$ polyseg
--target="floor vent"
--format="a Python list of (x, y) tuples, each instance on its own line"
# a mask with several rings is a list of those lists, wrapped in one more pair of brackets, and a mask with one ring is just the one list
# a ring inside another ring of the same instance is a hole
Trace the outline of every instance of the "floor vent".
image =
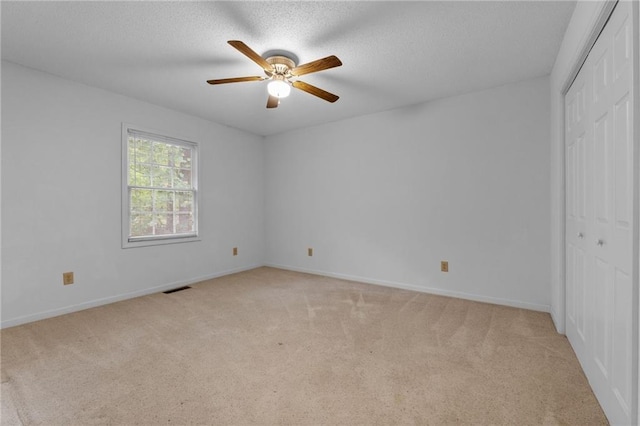
[(177, 292), (191, 288), (190, 286), (185, 286), (181, 287), (169, 290), (162, 292), (165, 294), (170, 294), (176, 292)]

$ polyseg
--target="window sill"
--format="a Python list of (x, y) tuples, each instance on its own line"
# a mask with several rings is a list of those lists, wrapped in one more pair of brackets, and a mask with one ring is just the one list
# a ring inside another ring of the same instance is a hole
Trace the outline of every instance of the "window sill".
[(122, 244), (122, 248), (125, 249), (139, 247), (143, 247), (174, 244), (179, 244), (193, 242), (198, 242), (202, 239), (198, 236), (194, 236), (192, 237), (182, 237), (168, 238), (148, 239), (135, 241), (131, 241), (125, 240)]

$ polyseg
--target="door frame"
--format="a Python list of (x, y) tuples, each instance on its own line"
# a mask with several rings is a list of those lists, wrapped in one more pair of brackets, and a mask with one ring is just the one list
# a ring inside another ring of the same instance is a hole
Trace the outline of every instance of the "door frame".
[[(586, 27), (578, 47), (573, 53), (572, 60), (564, 73), (559, 76), (560, 91), (551, 93), (558, 119), (558, 128), (551, 130), (558, 132), (556, 139), (557, 145), (552, 147), (555, 152), (556, 161), (551, 165), (558, 177), (556, 191), (558, 212), (552, 221), (552, 244), (556, 249), (554, 261), (558, 264), (558, 298), (555, 313), (552, 308), (553, 319), (559, 333), (565, 333), (566, 319), (566, 233), (566, 200), (565, 187), (566, 183), (565, 132), (565, 96), (579, 72), (596, 40), (606, 24), (618, 0), (606, 0), (599, 3)], [(634, 236), (633, 240), (634, 262), (632, 269), (634, 288), (632, 311), (633, 318), (632, 333), (636, 343), (632, 363), (636, 371), (636, 379), (632, 384), (632, 393), (637, 396), (632, 412), (632, 418), (636, 423), (640, 423), (639, 411), (640, 407), (640, 320), (639, 316), (640, 306), (639, 272), (640, 258), (640, 222), (639, 218), (640, 182), (639, 158), (640, 154), (640, 53), (640, 6), (637, 1), (632, 1), (632, 14), (634, 21), (632, 28), (632, 36), (637, 47), (633, 65), (635, 69), (633, 75), (634, 95), (634, 114), (633, 127), (634, 151), (635, 195), (633, 213)]]

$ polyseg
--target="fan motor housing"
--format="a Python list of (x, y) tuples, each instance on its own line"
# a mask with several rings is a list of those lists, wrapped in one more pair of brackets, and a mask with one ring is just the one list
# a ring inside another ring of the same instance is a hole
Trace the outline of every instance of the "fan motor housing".
[(296, 64), (293, 59), (285, 56), (277, 55), (266, 58), (266, 61), (272, 65), (275, 71), (275, 74), (285, 76), (289, 76), (291, 69), (295, 68)]

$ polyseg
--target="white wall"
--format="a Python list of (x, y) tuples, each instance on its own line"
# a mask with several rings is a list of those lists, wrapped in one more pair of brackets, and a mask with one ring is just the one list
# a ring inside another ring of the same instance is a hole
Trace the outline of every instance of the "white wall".
[[(174, 285), (262, 265), (264, 249), (263, 206), (263, 138), (122, 96), (72, 82), (12, 64), (2, 62), (2, 326), (9, 326), (124, 298), (161, 290)], [(121, 249), (121, 122), (128, 122), (200, 143), (200, 229), (202, 238), (200, 242), (128, 249)], [(75, 271), (75, 285), (63, 286), (61, 274), (66, 271)], [(233, 246), (239, 247), (239, 257), (231, 256)]]
[[(545, 77), (488, 90), (273, 136), (266, 139), (265, 166), (266, 184), (265, 199), (266, 261), (271, 265), (456, 296), (548, 311), (549, 307), (549, 80)], [(440, 260), (449, 260), (450, 273), (440, 273)], [(314, 257), (307, 257), (307, 247), (314, 247)]]
[(578, 1), (571, 19), (566, 31), (550, 77), (550, 87), (551, 133), (550, 137), (551, 149), (551, 175), (550, 179), (551, 191), (551, 244), (550, 248), (551, 262), (551, 314), (557, 329), (560, 333), (564, 333), (565, 326), (564, 309), (565, 302), (564, 271), (564, 112), (564, 91), (569, 83), (577, 63), (581, 62), (581, 56), (584, 52), (586, 45), (593, 42), (593, 30), (606, 4), (606, 1)]

